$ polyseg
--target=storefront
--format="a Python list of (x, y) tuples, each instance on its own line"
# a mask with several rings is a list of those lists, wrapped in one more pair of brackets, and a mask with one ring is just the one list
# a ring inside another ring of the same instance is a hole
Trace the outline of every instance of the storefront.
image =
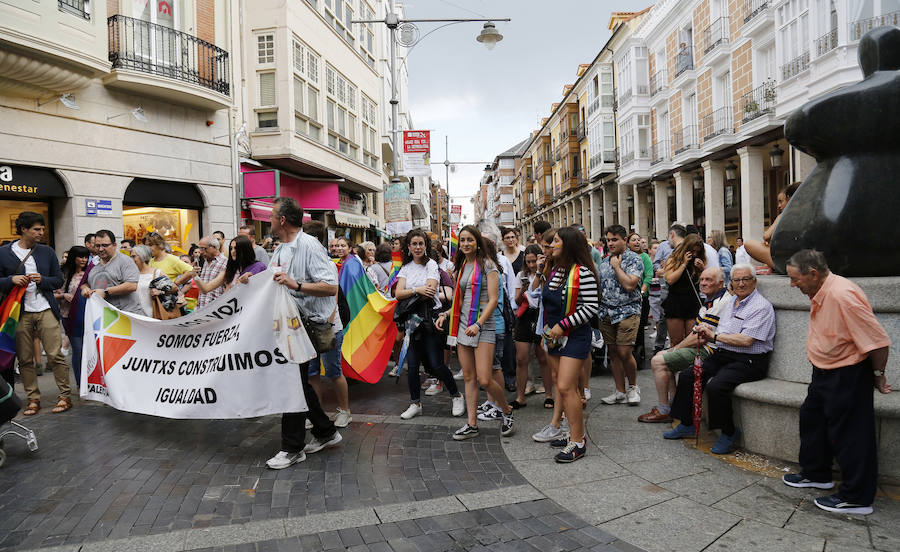
[(146, 179), (134, 179), (128, 187), (123, 200), (123, 238), (132, 239), (140, 243), (146, 234), (153, 231), (160, 233), (177, 254), (186, 254), (192, 244), (196, 244), (200, 239), (202, 230), (202, 215), (204, 204), (202, 196), (194, 185), (176, 182)]
[(18, 239), (15, 222), (19, 214), (24, 211), (32, 211), (43, 215), (48, 224), (45, 234), (45, 243), (54, 246), (55, 216), (57, 212), (61, 212), (68, 196), (65, 186), (55, 170), (38, 167), (6, 164), (0, 166), (0, 241), (5, 242)]

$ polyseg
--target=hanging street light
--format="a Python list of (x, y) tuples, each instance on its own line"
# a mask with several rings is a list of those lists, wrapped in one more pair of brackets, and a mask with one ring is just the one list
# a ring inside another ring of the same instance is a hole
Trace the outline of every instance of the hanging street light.
[(693, 178), (693, 187), (695, 190), (699, 190), (703, 188), (704, 182), (704, 176), (700, 173), (696, 173)]
[(729, 164), (725, 166), (725, 172), (727, 180), (732, 181), (737, 179), (737, 172), (738, 168), (731, 159), (729, 160)]
[(770, 150), (769, 154), (772, 168), (777, 168), (782, 166), (784, 151), (780, 148), (778, 144), (776, 143), (772, 150)]
[(493, 50), (497, 43), (503, 39), (503, 35), (497, 30), (493, 22), (486, 22), (481, 32), (476, 39), (479, 42), (484, 44), (488, 50)]

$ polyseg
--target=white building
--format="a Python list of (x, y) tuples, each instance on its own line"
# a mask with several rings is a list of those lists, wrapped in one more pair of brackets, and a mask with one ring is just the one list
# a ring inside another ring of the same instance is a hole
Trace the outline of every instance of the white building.
[[(158, 0), (91, 2), (84, 0), (8, 0), (0, 3), (0, 119), (3, 123), (0, 153), (0, 216), (10, 222), (24, 209), (43, 213), (48, 220), (47, 241), (60, 252), (82, 242), (82, 236), (105, 227), (119, 236), (139, 238), (151, 228), (164, 234), (171, 245), (185, 249), (213, 230), (235, 234), (235, 161), (231, 144), (236, 128), (229, 116), (235, 80), (232, 75), (232, 3), (227, 0), (186, 0), (175, 3)], [(0, 231), (0, 240), (14, 239), (14, 225), (6, 224)]]

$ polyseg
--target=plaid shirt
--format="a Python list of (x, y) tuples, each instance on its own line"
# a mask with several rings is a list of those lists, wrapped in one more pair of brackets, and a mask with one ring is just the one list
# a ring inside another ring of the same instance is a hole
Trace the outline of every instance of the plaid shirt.
[(773, 349), (776, 326), (774, 309), (771, 303), (760, 294), (756, 289), (742, 301), (736, 297), (729, 299), (721, 313), (718, 328), (718, 334), (740, 334), (755, 338), (751, 346), (743, 347), (718, 343), (719, 349), (748, 354), (759, 354), (768, 352)]
[[(221, 252), (217, 257), (206, 262), (201, 269), (199, 277), (203, 282), (209, 282), (225, 270), (227, 263), (227, 259)], [(201, 308), (212, 302), (223, 294), (225, 290), (224, 284), (208, 293), (200, 293), (197, 302), (197, 309)]]

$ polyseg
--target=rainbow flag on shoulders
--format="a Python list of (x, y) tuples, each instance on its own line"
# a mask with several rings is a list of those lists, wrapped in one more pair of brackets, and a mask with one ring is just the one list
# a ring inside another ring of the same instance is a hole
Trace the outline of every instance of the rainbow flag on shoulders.
[(363, 266), (358, 257), (350, 255), (345, 262), (339, 278), (339, 285), (345, 296), (350, 310), (350, 321), (345, 327), (341, 351), (342, 367), (346, 376), (374, 384), (381, 379), (392, 351), (398, 330), (393, 319), (397, 301), (385, 298), (375, 287), (365, 273)]
[(26, 286), (14, 286), (0, 306), (0, 370), (10, 369), (14, 361), (16, 352), (15, 337), (23, 299), (26, 290)]

